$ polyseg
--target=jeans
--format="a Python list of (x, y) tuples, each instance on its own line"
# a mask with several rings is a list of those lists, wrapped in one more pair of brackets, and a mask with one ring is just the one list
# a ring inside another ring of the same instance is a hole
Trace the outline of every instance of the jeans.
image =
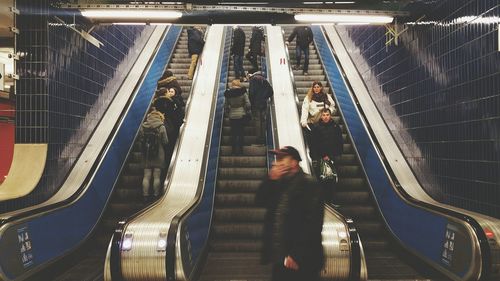
[(244, 76), (245, 75), (243, 65), (243, 55), (235, 55), (233, 56), (234, 66), (235, 78), (237, 79)]
[(233, 150), (232, 153), (235, 154), (239, 155), (243, 154), (244, 134), (244, 123), (243, 119), (230, 119), (231, 134), (232, 146)]
[(309, 59), (309, 46), (305, 47), (307, 48), (302, 48), (298, 45), (297, 44), (295, 53), (296, 57), (296, 65), (299, 66), (300, 66), (301, 56), (302, 53), (304, 53), (304, 66), (303, 71), (306, 72), (308, 71)]
[(252, 52), (251, 52), (247, 54), (246, 58), (250, 61), (252, 65), (252, 69), (249, 72), (253, 74), (255, 72), (259, 71), (258, 62), (258, 55)]
[(198, 58), (198, 54), (193, 54), (191, 57), (191, 63), (188, 72), (188, 79), (193, 79), (194, 74)]
[(160, 187), (161, 181), (160, 183), (161, 169), (159, 168), (154, 168), (154, 170), (151, 168), (148, 168), (144, 169), (144, 175), (142, 184), (143, 190), (143, 195), (144, 197), (149, 196), (150, 182), (152, 174), (153, 176), (153, 187), (154, 195), (155, 197), (159, 195), (160, 193)]
[(267, 108), (261, 109), (256, 108), (252, 108), (252, 114), (254, 119), (255, 117), (255, 122), (257, 141), (260, 143), (265, 142), (266, 131), (267, 127)]

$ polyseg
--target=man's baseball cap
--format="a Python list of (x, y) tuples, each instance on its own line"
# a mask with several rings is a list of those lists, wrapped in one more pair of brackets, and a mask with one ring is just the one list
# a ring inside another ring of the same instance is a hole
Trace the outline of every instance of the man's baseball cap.
[(279, 149), (272, 150), (268, 151), (272, 154), (274, 154), (279, 158), (281, 158), (286, 156), (290, 156), (294, 159), (298, 161), (300, 161), (302, 160), (299, 153), (294, 147), (290, 146), (285, 146)]

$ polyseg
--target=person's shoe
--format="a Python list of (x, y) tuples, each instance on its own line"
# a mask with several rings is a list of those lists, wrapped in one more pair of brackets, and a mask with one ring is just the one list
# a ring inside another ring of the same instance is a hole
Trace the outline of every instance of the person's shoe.
[(308, 74), (309, 73), (305, 71), (304, 70), (303, 75), (307, 76)]
[(299, 70), (299, 67), (301, 66), (295, 65), (291, 68), (293, 68), (293, 70)]

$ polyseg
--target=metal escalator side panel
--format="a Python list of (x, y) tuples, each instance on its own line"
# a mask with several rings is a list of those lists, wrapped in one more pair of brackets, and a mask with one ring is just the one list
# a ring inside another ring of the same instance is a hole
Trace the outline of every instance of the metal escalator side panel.
[(212, 222), (218, 166), (220, 151), (221, 138), (224, 107), (224, 93), (227, 85), (229, 57), (231, 36), (230, 27), (225, 27), (224, 35), (222, 36), (223, 44), (223, 49), (218, 72), (217, 96), (216, 105), (211, 113), (211, 123), (210, 134), (206, 137), (209, 143), (208, 148), (207, 160), (203, 185), (203, 189), (199, 189), (196, 196), (198, 200), (195, 206), (184, 215), (180, 221), (179, 226), (176, 244), (177, 261), (178, 267), (176, 267), (176, 280), (193, 280), (193, 276), (197, 274), (204, 261), (203, 254), (206, 250), (207, 245)]
[[(355, 101), (353, 95), (359, 95), (364, 91), (358, 89), (355, 93), (351, 93), (341, 72), (334, 55), (327, 42), (326, 35), (322, 32), (321, 27), (313, 27), (315, 42), (317, 46), (329, 80), (335, 92), (336, 100), (354, 145), (355, 149), (377, 205), (387, 226), (392, 233), (403, 246), (449, 277), (455, 280), (476, 280), (480, 278), (484, 270), (483, 259), (490, 253), (483, 253), (486, 249), (473, 224), (448, 212), (444, 209), (432, 208), (431, 204), (438, 204), (421, 190), (417, 188), (418, 182), (409, 180), (414, 175), (408, 175), (406, 170), (400, 178), (409, 187), (408, 192), (393, 181), (383, 159), (391, 158), (386, 161), (390, 162), (395, 159), (394, 153), (400, 150), (396, 147), (388, 155), (381, 156), (386, 152), (378, 150), (367, 126), (379, 118), (377, 110), (362, 111), (366, 114), (367, 121), (363, 119), (360, 110), (356, 104), (370, 101), (369, 95), (363, 98), (357, 96)], [(336, 32), (332, 27), (324, 27), (332, 44), (338, 56), (348, 57), (342, 43), (334, 39)], [(372, 130), (382, 130), (385, 125), (382, 120), (382, 125), (376, 125)], [(398, 167), (406, 164), (404, 159), (398, 162)], [(378, 144), (381, 136), (376, 134)], [(357, 87), (365, 85), (358, 82)]]
[[(154, 206), (138, 216), (124, 227), (124, 236), (133, 236), (130, 249), (121, 249), (120, 253), (121, 273), (124, 280), (162, 280), (173, 278), (171, 274), (177, 269), (168, 266), (167, 260), (175, 257), (175, 241), (178, 233), (177, 226), (172, 224), (177, 222), (177, 217), (188, 211), (197, 200), (196, 196), (205, 176), (204, 165), (206, 165), (208, 128), (210, 124), (210, 115), (215, 105), (215, 93), (218, 80), (212, 75), (220, 66), (220, 55), (222, 43), (223, 27), (219, 26), (211, 26), (208, 30), (207, 39), (200, 61), (197, 77), (194, 81), (190, 103), (176, 160), (167, 192)], [(167, 233), (167, 244), (160, 247), (158, 241), (163, 238)]]
[[(291, 145), (297, 148), (303, 160), (301, 166), (306, 173), (310, 173), (311, 169), (307, 159), (309, 159), (299, 122), (299, 113), (297, 109), (297, 98), (292, 80), (288, 57), (283, 38), (281, 27), (271, 26), (266, 26), (267, 37), (266, 41), (270, 76), (270, 81), (274, 89), (273, 108), (273, 117), (276, 117), (275, 128), (278, 140), (279, 146)], [(346, 280), (350, 277), (352, 245), (348, 225), (343, 217), (337, 212), (325, 205), (325, 213), (322, 233), (323, 243), (323, 249), (325, 256), (325, 266), (321, 274), (322, 280), (329, 280), (333, 278), (337, 280)]]

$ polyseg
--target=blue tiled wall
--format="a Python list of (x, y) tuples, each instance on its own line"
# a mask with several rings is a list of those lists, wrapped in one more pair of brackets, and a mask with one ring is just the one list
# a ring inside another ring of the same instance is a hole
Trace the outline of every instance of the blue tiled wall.
[[(498, 25), (500, 21), (500, 2), (491, 0), (472, 1), (468, 0), (417, 1), (406, 8), (412, 12), (412, 18), (399, 20), (406, 23), (399, 29), (408, 28), (399, 39), (399, 46), (392, 45), (386, 47), (385, 27), (381, 26), (364, 26), (338, 27), (341, 36), (379, 109), (406, 157), (427, 192), (439, 201), (500, 218), (500, 53), (498, 49)], [(422, 15), (426, 15), (418, 24), (412, 23)]]
[(49, 149), (46, 165), (42, 179), (33, 193), (24, 198), (3, 202), (0, 206), (0, 212), (23, 207), (41, 202), (56, 192), (82, 150), (133, 63), (141, 52), (129, 52), (133, 49), (141, 49), (154, 27), (136, 26), (95, 26), (90, 34), (104, 44), (99, 48), (89, 43), (73, 30), (62, 24), (54, 15), (78, 29), (88, 31), (92, 25), (83, 18), (78, 16), (74, 20), (72, 15), (63, 14), (49, 6), (50, 1), (40, 1), (18, 0), (17, 5), (21, 12), (17, 25), (20, 30), (16, 51), (22, 56), (18, 64), (18, 72), (21, 78), (18, 82), (16, 143), (49, 143)]

